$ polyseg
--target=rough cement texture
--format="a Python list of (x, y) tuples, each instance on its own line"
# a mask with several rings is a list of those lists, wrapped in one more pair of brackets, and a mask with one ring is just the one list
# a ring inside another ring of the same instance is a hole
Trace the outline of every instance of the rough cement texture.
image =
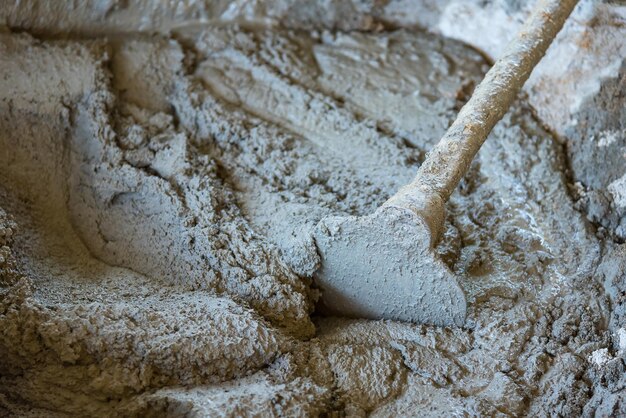
[[(626, 414), (624, 366), (626, 359), (626, 248), (619, 240), (619, 213), (614, 203), (606, 203), (611, 215), (591, 217), (590, 188), (619, 203), (624, 164), (618, 157), (623, 148), (623, 82), (615, 73), (597, 76), (598, 89), (565, 96), (548, 82), (540, 94), (566, 101), (579, 99), (575, 112), (587, 124), (554, 126), (549, 118), (542, 119), (537, 92), (529, 91), (498, 124), (447, 207), (445, 231), (436, 252), (461, 279), (468, 296), (468, 320), (463, 328), (441, 328), (400, 322), (360, 320), (312, 315), (318, 295), (310, 279), (318, 264), (309, 233), (325, 215), (361, 215), (370, 213), (413, 176), (426, 151), (439, 139), (488, 67), (482, 55), (461, 43), (414, 29), (384, 30), (367, 2), (329, 6), (328, 13), (296, 3), (189, 3), (175, 14), (146, 2), (101, 2), (48, 10), (16, 2), (0, 6), (0, 13), (9, 27), (0, 37), (0, 416), (167, 416), (316, 415), (335, 411), (350, 416), (558, 415), (617, 416)], [(495, 2), (482, 9), (499, 21), (520, 11), (510, 2)], [(596, 24), (588, 31), (595, 45), (608, 45), (616, 26)], [(235, 18), (246, 12), (255, 25), (216, 27)], [(437, 26), (436, 7), (426, 1), (419, 6), (434, 12), (420, 16)], [(156, 34), (160, 17), (181, 29)], [(406, 3), (389, 1), (388, 9), (412, 11)], [(371, 32), (339, 32), (325, 28), (353, 29), (357, 24)], [(597, 9), (621, 14), (620, 6), (600, 4)]]

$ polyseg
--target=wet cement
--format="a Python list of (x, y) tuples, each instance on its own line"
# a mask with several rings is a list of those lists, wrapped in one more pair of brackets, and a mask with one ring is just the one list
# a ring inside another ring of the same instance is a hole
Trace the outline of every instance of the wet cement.
[[(0, 248), (0, 409), (17, 416), (168, 416), (313, 415), (335, 411), (353, 416), (547, 415), (618, 414), (624, 409), (626, 251), (614, 233), (603, 232), (591, 221), (571, 176), (590, 163), (545, 129), (523, 97), (496, 127), (447, 207), (445, 232), (436, 252), (457, 275), (468, 296), (468, 318), (463, 327), (444, 328), (389, 321), (370, 321), (321, 316), (313, 310), (319, 294), (312, 277), (319, 264), (310, 234), (319, 220), (328, 215), (362, 215), (370, 213), (413, 176), (425, 154), (441, 136), (488, 67), (483, 55), (459, 42), (413, 29), (370, 33), (204, 26), (184, 27), (170, 35), (129, 34), (93, 39), (75, 35), (62, 40), (8, 32), (0, 38)], [(600, 115), (581, 107), (599, 130), (616, 130), (615, 112)], [(623, 91), (623, 83), (607, 81), (607, 91)], [(603, 102), (620, 109), (619, 100), (608, 93)], [(605, 165), (618, 176), (620, 159)], [(611, 199), (622, 190), (618, 184), (606, 192)], [(609, 139), (606, 146), (618, 146), (624, 138)], [(584, 144), (583, 136), (571, 135), (573, 144)], [(620, 224), (609, 219), (605, 231)]]

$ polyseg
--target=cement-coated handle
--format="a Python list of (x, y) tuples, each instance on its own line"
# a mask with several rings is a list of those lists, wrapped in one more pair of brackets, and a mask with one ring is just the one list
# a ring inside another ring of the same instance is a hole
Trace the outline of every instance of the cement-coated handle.
[(521, 88), (556, 36), (579, 0), (540, 0), (518, 34), (508, 45), (503, 54), (488, 72), (439, 143), (429, 152), (426, 159), (419, 169), (415, 179), (392, 196), (384, 205), (410, 209), (424, 217), (436, 238), (442, 225), (444, 215), (443, 206), (468, 170), (473, 159), (495, 125), (505, 114)]

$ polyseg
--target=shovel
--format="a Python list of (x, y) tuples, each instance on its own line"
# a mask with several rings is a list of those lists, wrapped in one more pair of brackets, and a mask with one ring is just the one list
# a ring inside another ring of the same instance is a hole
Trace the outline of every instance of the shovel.
[(321, 220), (314, 231), (314, 241), (321, 259), (321, 265), (313, 277), (322, 291), (322, 308), (326, 313), (343, 316), (376, 319), (389, 319), (431, 324), (439, 326), (463, 326), (466, 317), (467, 303), (465, 295), (455, 276), (433, 251), (441, 235), (445, 216), (445, 204), (470, 166), (472, 161), (494, 126), (505, 114), (534, 67), (538, 63), (576, 5), (578, 0), (540, 0), (523, 27), (475, 90), (472, 96), (438, 144), (430, 151), (413, 181), (403, 187), (372, 214), (364, 217), (328, 217)]

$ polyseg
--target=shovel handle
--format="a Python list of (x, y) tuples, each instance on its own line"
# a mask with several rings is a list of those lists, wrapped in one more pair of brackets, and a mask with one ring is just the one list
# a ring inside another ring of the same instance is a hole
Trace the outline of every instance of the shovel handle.
[(540, 0), (520, 31), (508, 45), (503, 53), (476, 88), (470, 100), (463, 106), (456, 119), (439, 142), (428, 154), (425, 161), (420, 167), (414, 180), (402, 188), (383, 205), (410, 209), (426, 220), (434, 236), (438, 236), (444, 218), (444, 205), (468, 170), (473, 159), (495, 125), (505, 114), (535, 66), (539, 62), (579, 0)]

